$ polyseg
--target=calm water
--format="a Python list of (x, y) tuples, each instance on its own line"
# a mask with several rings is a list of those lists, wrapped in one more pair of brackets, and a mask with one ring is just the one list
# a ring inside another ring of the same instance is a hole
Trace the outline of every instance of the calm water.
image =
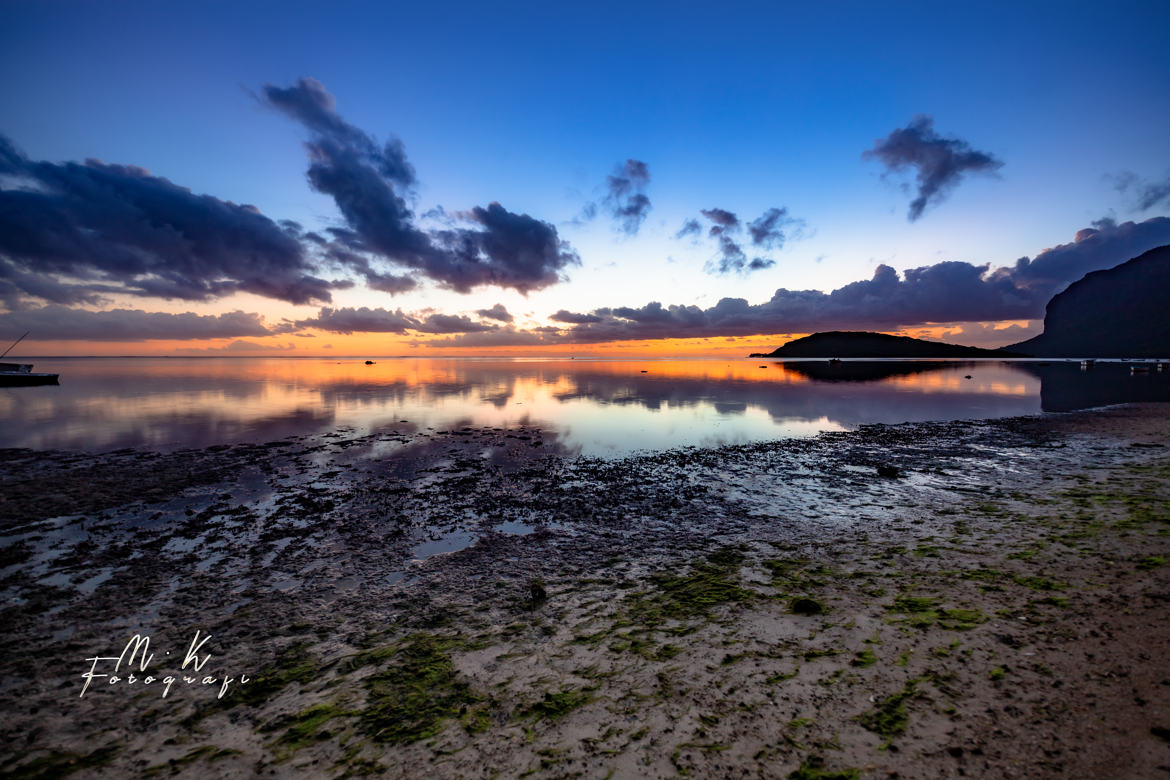
[(347, 428), (363, 434), (408, 423), (412, 427), (507, 426), (525, 422), (550, 429), (570, 452), (604, 455), (678, 446), (737, 443), (853, 428), (866, 423), (985, 418), (1068, 410), (1128, 401), (1170, 400), (1170, 372), (1130, 376), (1128, 365), (1104, 364), (1083, 372), (1076, 363), (974, 362), (846, 362), (835, 366), (823, 361), (609, 359), (605, 360), (436, 358), (432, 359), (380, 359), (370, 367), (360, 360), (200, 358), (27, 358), (40, 371), (61, 373), (60, 387), (0, 388), (0, 447), (93, 450), (148, 446), (163, 449), (271, 439)]

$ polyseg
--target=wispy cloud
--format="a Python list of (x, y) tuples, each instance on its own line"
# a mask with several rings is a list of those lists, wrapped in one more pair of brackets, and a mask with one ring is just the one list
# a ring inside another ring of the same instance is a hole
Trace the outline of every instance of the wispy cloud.
[(1131, 171), (1126, 171), (1111, 178), (1116, 189), (1131, 199), (1135, 208), (1139, 211), (1146, 211), (1164, 202), (1170, 202), (1170, 172), (1166, 173), (1161, 180), (1152, 181), (1143, 179)]

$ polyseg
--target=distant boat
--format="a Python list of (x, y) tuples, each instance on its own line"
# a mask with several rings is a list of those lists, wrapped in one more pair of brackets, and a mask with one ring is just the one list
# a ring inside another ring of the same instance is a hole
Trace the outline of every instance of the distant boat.
[(371, 365), (375, 364), (375, 362), (371, 360), (366, 360), (365, 363), (365, 365)]
[[(59, 375), (47, 373), (32, 373), (33, 364), (0, 362), (0, 387), (30, 386), (43, 385), (59, 385)], [(1, 358), (10, 351), (28, 335), (27, 331), (0, 355)]]

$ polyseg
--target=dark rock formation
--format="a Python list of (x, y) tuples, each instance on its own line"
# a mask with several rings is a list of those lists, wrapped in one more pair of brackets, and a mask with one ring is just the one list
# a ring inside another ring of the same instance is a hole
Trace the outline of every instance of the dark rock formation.
[(1053, 298), (1047, 306), (1043, 334), (1005, 348), (1042, 357), (1116, 357), (1161, 358), (1170, 357), (1170, 245), (1151, 250), (1112, 269), (1089, 273)]

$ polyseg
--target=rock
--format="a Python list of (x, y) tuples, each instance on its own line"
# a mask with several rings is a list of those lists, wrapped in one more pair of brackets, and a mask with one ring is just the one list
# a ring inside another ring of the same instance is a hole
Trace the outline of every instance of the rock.
[(801, 615), (814, 615), (821, 614), (825, 611), (823, 605), (813, 599), (801, 597), (792, 601), (790, 608), (793, 613)]

